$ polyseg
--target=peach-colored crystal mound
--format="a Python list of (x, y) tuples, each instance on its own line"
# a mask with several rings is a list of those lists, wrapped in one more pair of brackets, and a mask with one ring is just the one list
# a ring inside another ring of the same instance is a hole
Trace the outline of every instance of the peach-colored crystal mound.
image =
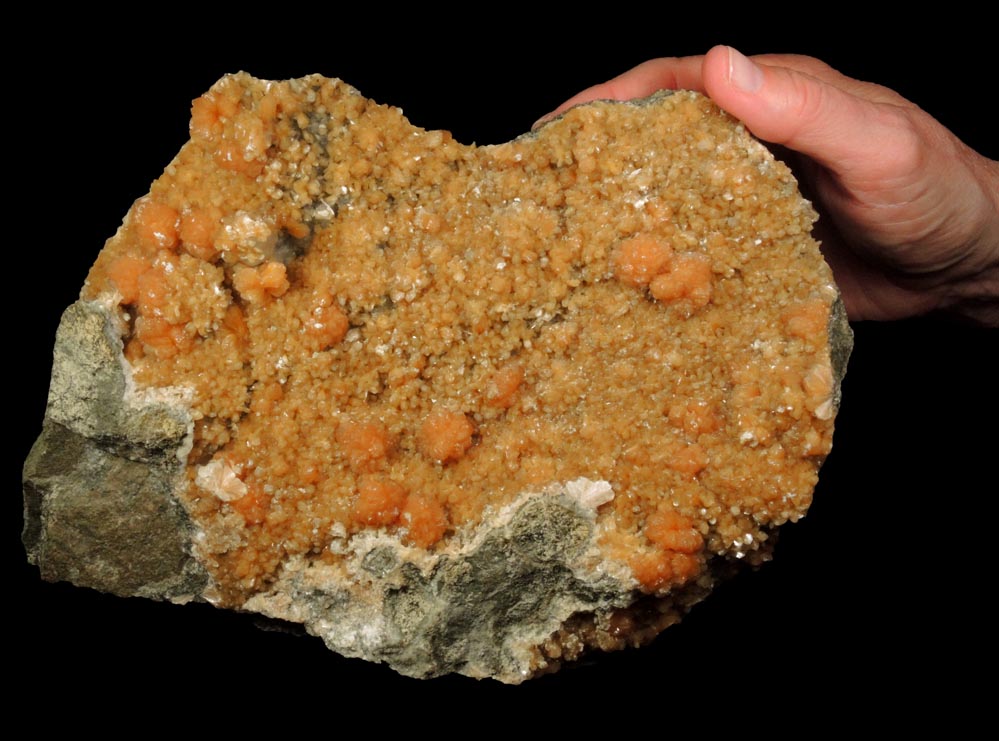
[(399, 110), (371, 103), (342, 82), (317, 77), (269, 83), (240, 74), (222, 80), (193, 104), (190, 140), (109, 240), (60, 328), (46, 427), (26, 466), (26, 546), (46, 578), (176, 601), (195, 599), (302, 623), (337, 652), (383, 662), (416, 677), (452, 672), (517, 682), (594, 647), (609, 649), (644, 642), (675, 621), (736, 563), (764, 561), (774, 528), (804, 515), (830, 442), (849, 338), (830, 273), (809, 233), (815, 216), (787, 169), (708, 100), (692, 92), (664, 93), (634, 104), (600, 102), (572, 109), (537, 132), (503, 145), (476, 148), (410, 125)]

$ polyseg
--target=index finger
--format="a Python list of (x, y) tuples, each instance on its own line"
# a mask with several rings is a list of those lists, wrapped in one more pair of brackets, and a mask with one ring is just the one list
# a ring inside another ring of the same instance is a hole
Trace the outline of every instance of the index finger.
[(597, 100), (627, 100), (646, 97), (662, 89), (687, 89), (704, 92), (701, 74), (703, 55), (697, 56), (659, 58), (647, 61), (610, 80), (590, 87), (573, 96), (555, 109), (538, 120), (534, 127), (576, 105)]

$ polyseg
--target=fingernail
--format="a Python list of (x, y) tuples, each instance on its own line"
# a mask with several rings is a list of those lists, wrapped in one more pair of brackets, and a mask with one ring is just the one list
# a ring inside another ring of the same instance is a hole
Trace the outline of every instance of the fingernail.
[(729, 75), (731, 83), (737, 88), (745, 92), (755, 92), (762, 86), (764, 79), (763, 71), (753, 62), (734, 48), (729, 47)]

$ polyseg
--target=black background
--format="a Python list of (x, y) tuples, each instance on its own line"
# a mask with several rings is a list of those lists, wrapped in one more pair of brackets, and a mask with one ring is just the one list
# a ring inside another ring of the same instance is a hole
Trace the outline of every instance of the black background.
[[(666, 728), (692, 708), (713, 704), (722, 709), (706, 723), (730, 716), (750, 728), (768, 728), (797, 707), (815, 708), (823, 722), (847, 719), (866, 707), (884, 727), (928, 716), (968, 720), (987, 694), (972, 674), (995, 664), (993, 628), (995, 459), (999, 457), (997, 333), (935, 317), (887, 324), (855, 323), (856, 340), (834, 444), (808, 518), (784, 530), (773, 562), (732, 581), (646, 649), (598, 657), (516, 688), (457, 677), (418, 681), (327, 651), (318, 639), (259, 631), (250, 617), (222, 613), (204, 605), (173, 606), (41, 582), (20, 546), (19, 468), (43, 421), (52, 340), (61, 311), (74, 299), (100, 247), (186, 139), (189, 104), (224, 73), (244, 69), (262, 78), (284, 78), (316, 72), (342, 78), (379, 102), (398, 105), (417, 126), (450, 129), (461, 142), (493, 143), (510, 139), (571, 94), (654, 56), (702, 53), (716, 43), (732, 43), (748, 53), (779, 51), (815, 54), (847, 74), (887, 85), (916, 101), (979, 151), (996, 158), (996, 120), (984, 111), (994, 92), (994, 44), (981, 17), (925, 18), (906, 30), (812, 8), (812, 19), (767, 18), (764, 9), (743, 8), (735, 19), (710, 8), (700, 12), (618, 10), (608, 4), (593, 18), (576, 9), (572, 23), (538, 23), (524, 7), (494, 8), (488, 22), (422, 8), (403, 20), (384, 7), (360, 20), (333, 8), (301, 7), (213, 20), (134, 24), (126, 33), (77, 35), (70, 44), (28, 29), (31, 50), (12, 79), (7, 157), (17, 198), (6, 303), (17, 346), (7, 348), (16, 379), (7, 386), (16, 408), (6, 421), (14, 449), (7, 454), (4, 541), (16, 581), (5, 599), (13, 661), (6, 662), (25, 696), (44, 696), (51, 707), (72, 708), (78, 721), (109, 721), (127, 707), (157, 713), (194, 703), (225, 722), (263, 719), (282, 708), (338, 723), (352, 717), (444, 732), (454, 711), (475, 712), (495, 724), (515, 721), (528, 704), (550, 708), (544, 724), (597, 713), (633, 713)], [(373, 716), (361, 710), (366, 699), (383, 703)]]

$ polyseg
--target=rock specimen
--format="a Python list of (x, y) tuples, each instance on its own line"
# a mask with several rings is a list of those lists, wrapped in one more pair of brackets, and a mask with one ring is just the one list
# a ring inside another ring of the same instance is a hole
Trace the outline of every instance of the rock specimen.
[(315, 77), (268, 83), (242, 74), (224, 78), (193, 104), (191, 139), (109, 240), (59, 330), (45, 427), (25, 466), (25, 545), (44, 576), (112, 592), (181, 602), (196, 599), (300, 623), (342, 654), (386, 662), (402, 673), (421, 677), (453, 672), (516, 683), (592, 649), (642, 644), (677, 619), (738, 562), (765, 560), (775, 528), (806, 513), (821, 462), (829, 452), (839, 384), (851, 343), (830, 274), (809, 234), (815, 215), (788, 171), (738, 125), (697, 93), (663, 93), (633, 104), (601, 102), (573, 109), (536, 132), (503, 145), (475, 148), (409, 125), (399, 110), (374, 104), (340, 81)]

